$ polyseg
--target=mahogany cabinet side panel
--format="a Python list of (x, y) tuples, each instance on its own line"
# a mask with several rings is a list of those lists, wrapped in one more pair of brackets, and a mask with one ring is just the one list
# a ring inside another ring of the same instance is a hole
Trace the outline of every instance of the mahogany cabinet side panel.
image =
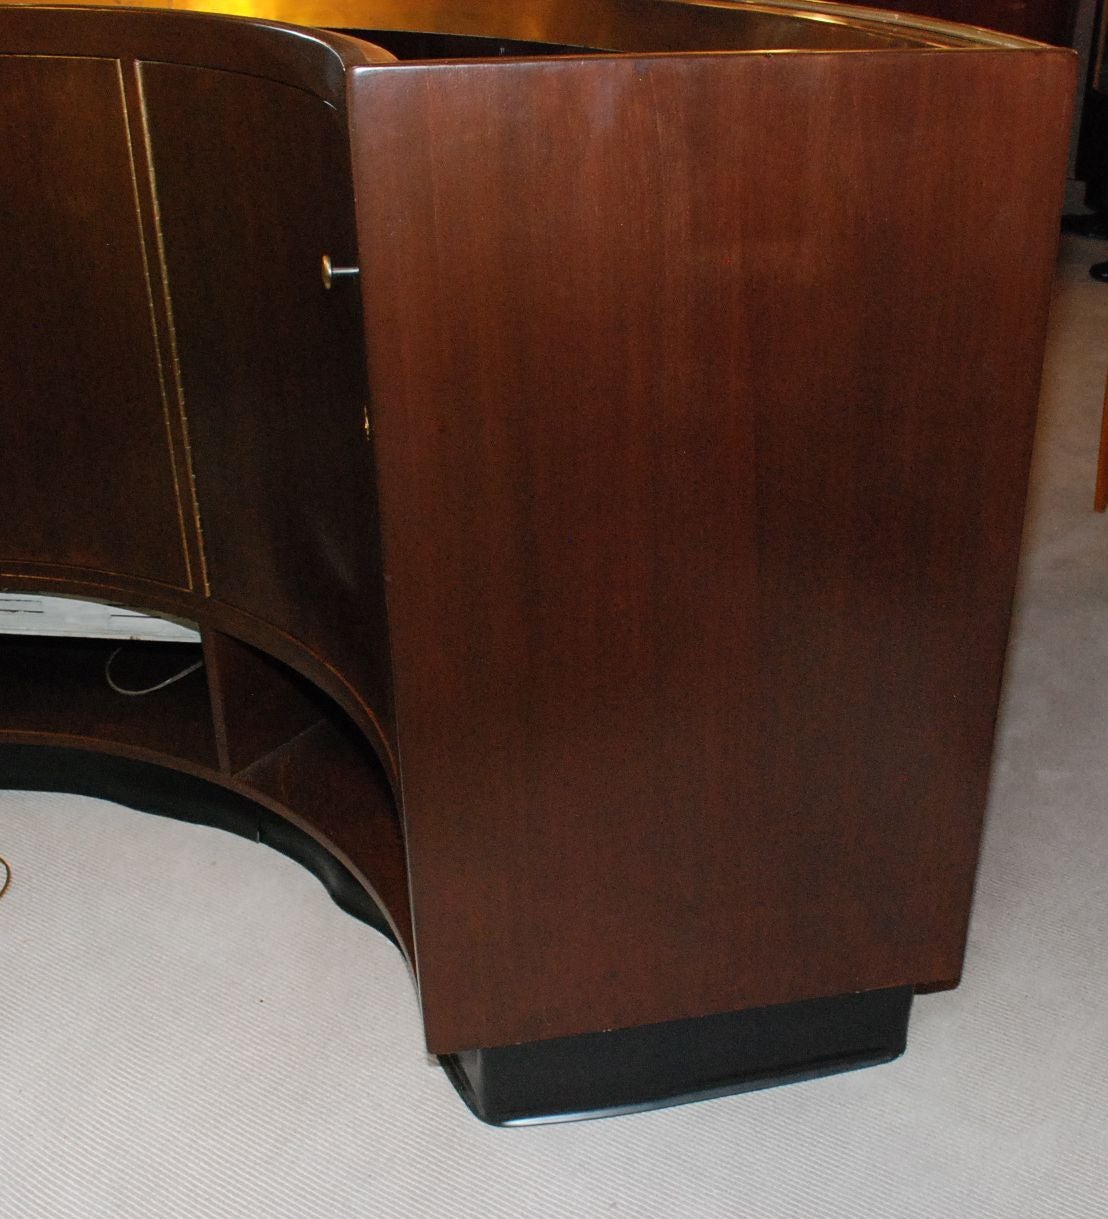
[(852, 991), (955, 979), (961, 968), (1017, 557), (1061, 186), (1072, 65), (1065, 53), (990, 53), (671, 57), (389, 68), (358, 73), (353, 87), (355, 175), (417, 954), (428, 1041), (436, 1051), (543, 1038)]

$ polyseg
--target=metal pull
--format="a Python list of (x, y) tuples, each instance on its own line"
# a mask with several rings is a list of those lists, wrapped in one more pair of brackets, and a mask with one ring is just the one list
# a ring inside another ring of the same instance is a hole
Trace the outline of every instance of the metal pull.
[(332, 260), (329, 254), (323, 254), (321, 261), (321, 275), (323, 287), (328, 290), (332, 288), (336, 280), (343, 278), (351, 278), (359, 275), (359, 267), (345, 267), (333, 265)]

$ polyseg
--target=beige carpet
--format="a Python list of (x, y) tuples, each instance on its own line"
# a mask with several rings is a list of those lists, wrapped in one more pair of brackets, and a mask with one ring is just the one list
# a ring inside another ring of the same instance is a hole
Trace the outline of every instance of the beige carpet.
[(13, 888), (0, 903), (0, 1217), (431, 1217), (686, 1216), (1067, 1219), (1108, 1214), (1108, 521), (1089, 512), (1101, 393), (1107, 356), (1108, 286), (1088, 281), (1085, 268), (1108, 248), (1074, 239), (1063, 249), (1024, 572), (966, 980), (957, 992), (917, 998), (906, 1057), (891, 1066), (793, 1087), (603, 1122), (501, 1131), (479, 1125), (422, 1051), (414, 995), (400, 957), (374, 933), (338, 912), (312, 877), (277, 854), (222, 833), (135, 814), (105, 803), (49, 795), (0, 793), (0, 851), (14, 866)]

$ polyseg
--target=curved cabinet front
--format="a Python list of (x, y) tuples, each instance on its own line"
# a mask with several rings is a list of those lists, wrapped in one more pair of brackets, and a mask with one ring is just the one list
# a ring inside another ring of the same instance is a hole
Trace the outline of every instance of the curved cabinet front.
[(182, 474), (171, 446), (169, 408), (154, 321), (155, 290), (142, 230), (135, 157), (119, 62), (110, 59), (0, 55), (0, 140), (7, 164), (0, 201), (0, 331), (4, 346), (0, 367), (0, 480), (4, 490), (0, 517), (0, 563), (47, 563), (189, 589), (193, 576), (182, 532)]
[[(3, 185), (5, 231), (20, 238), (0, 243), (0, 320), (5, 346), (0, 368), (0, 471), (5, 489), (0, 524), (0, 586), (97, 597), (214, 622), (303, 670), (363, 722), (394, 779), (395, 741), (360, 296), (356, 280), (324, 285), (320, 263), (357, 264), (347, 127), (326, 67), (342, 64), (333, 50), (312, 75), (310, 60), (267, 79), (232, 46), (203, 49), (220, 67), (172, 63), (129, 56), (0, 55), (1, 125), (25, 155)], [(184, 26), (203, 45), (201, 20)], [(365, 57), (390, 58), (369, 46)]]
[(320, 273), (324, 255), (338, 265), (357, 265), (347, 135), (332, 105), (290, 85), (240, 73), (153, 62), (140, 71), (183, 407), (198, 503), (206, 578), (212, 598), (283, 630), (329, 664), (357, 690), (389, 734), (391, 719), (386, 632), (359, 288), (356, 281), (336, 280), (329, 290)]

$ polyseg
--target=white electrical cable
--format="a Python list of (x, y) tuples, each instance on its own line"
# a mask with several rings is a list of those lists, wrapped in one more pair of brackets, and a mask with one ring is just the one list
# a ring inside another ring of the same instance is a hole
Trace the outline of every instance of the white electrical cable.
[(118, 694), (134, 697), (146, 695), (165, 688), (177, 682), (203, 666), (203, 659), (199, 660), (161, 682), (146, 688), (138, 689), (128, 689), (117, 684), (111, 675), (110, 668), (117, 655), (123, 650), (122, 646), (116, 648), (108, 657), (105, 663), (104, 672), (105, 679), (110, 688)]

